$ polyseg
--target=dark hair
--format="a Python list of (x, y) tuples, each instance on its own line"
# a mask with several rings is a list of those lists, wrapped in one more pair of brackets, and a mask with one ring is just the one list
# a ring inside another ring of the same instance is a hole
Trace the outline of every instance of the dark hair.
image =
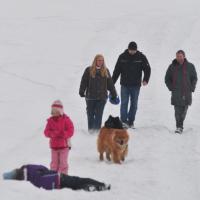
[(24, 174), (23, 169), (25, 168), (22, 167), (17, 169), (16, 170), (16, 174), (15, 179), (18, 180), (24, 180)]
[(178, 54), (182, 54), (185, 58), (185, 52), (183, 50), (179, 50), (175, 53)]

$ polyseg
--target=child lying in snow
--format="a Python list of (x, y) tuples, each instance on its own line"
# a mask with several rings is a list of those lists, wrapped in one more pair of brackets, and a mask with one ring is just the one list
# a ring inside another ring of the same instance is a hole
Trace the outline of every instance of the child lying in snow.
[(54, 171), (50, 170), (44, 166), (40, 165), (37, 165), (29, 164), (27, 165), (23, 165), (23, 166), (19, 168), (3, 174), (3, 178), (7, 180), (7, 179), (20, 180), (25, 180), (29, 181), (34, 185), (37, 187), (42, 188), (49, 190), (55, 189), (70, 188), (74, 190), (77, 190), (82, 189), (88, 191), (97, 191), (110, 190), (111, 186), (112, 185), (106, 185), (105, 183), (99, 182), (93, 179), (87, 178), (82, 178), (75, 176), (70, 176), (65, 174), (61, 174)]

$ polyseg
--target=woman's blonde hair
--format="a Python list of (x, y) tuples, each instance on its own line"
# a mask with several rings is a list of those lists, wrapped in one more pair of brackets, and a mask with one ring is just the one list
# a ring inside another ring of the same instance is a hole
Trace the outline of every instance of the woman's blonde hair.
[[(95, 77), (97, 68), (96, 69), (97, 65), (97, 59), (102, 58), (104, 61), (104, 59), (103, 55), (99, 54), (97, 54), (94, 59), (91, 67), (90, 68), (90, 76), (94, 77), (93, 78)], [(104, 77), (108, 77), (108, 73), (107, 68), (105, 64), (105, 60), (103, 64), (103, 65), (100, 69), (101, 76)]]

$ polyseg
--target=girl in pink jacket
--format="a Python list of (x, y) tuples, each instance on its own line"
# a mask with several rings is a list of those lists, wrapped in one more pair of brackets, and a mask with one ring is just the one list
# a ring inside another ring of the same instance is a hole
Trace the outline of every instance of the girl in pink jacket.
[(68, 156), (69, 150), (71, 147), (70, 143), (70, 139), (72, 136), (74, 132), (74, 127), (72, 122), (69, 117), (65, 114), (64, 114), (62, 101), (58, 100), (54, 101), (51, 107), (51, 114), (52, 116), (47, 120), (47, 124), (44, 133), (46, 137), (50, 138), (51, 158), (51, 162), (50, 167), (51, 169), (60, 173), (68, 174)]

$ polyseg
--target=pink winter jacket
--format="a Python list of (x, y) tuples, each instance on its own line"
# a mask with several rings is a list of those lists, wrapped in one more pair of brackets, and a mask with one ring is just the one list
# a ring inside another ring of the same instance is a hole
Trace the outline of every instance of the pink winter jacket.
[(72, 122), (68, 116), (64, 114), (64, 115), (57, 117), (51, 117), (46, 121), (48, 121), (46, 127), (44, 131), (45, 136), (49, 138), (50, 138), (50, 147), (53, 149), (59, 149), (66, 148), (68, 147), (67, 143), (67, 139), (68, 139), (73, 136), (74, 131), (74, 127)]

